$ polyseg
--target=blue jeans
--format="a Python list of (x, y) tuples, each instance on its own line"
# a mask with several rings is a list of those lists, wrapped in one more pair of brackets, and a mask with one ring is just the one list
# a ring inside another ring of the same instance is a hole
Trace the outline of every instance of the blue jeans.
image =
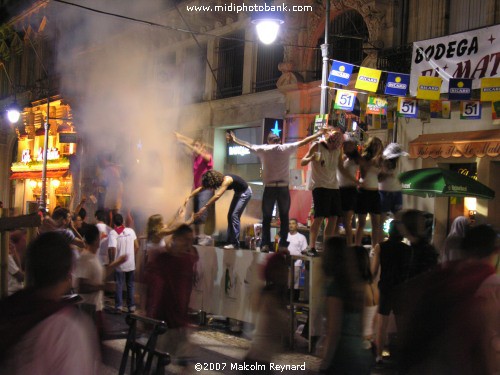
[[(212, 197), (214, 195), (214, 191), (210, 189), (202, 189), (194, 198), (194, 212), (198, 212)], [(208, 208), (199, 218), (194, 221), (194, 225), (201, 224), (202, 224), (206, 222), (209, 212)]]
[(240, 225), (240, 219), (243, 212), (245, 208), (252, 196), (252, 191), (249, 186), (245, 192), (239, 194), (235, 193), (231, 202), (227, 217), (228, 221), (228, 228), (227, 232), (228, 242), (236, 247), (239, 247)]
[(115, 287), (115, 308), (121, 308), (123, 304), (123, 293), (122, 295), (123, 287), (123, 282), (125, 278), (127, 290), (127, 308), (135, 307), (134, 294), (134, 277), (135, 271), (124, 272), (115, 270), (114, 275), (114, 279), (116, 284)]
[(275, 203), (277, 202), (280, 220), (280, 239), (279, 246), (287, 246), (287, 242), (289, 227), (289, 211), (291, 202), (289, 190), (288, 186), (282, 187), (272, 187), (266, 186), (264, 190), (262, 201), (262, 211), (263, 215), (262, 232), (262, 246), (267, 245), (271, 247), (271, 240), (270, 235), (272, 215)]

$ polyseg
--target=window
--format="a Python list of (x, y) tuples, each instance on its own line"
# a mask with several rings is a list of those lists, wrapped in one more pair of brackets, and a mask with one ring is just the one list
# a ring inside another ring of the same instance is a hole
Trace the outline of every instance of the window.
[(207, 64), (207, 49), (206, 45), (197, 45), (187, 50), (185, 55), (186, 59), (183, 64), (184, 74), (184, 81), (182, 84), (184, 88), (180, 92), (182, 104), (197, 103), (201, 102), (203, 100), (203, 96), (205, 89), (205, 84)]
[(254, 91), (258, 92), (275, 89), (277, 81), (281, 75), (281, 73), (278, 68), (278, 64), (282, 62), (284, 57), (284, 47), (279, 45), (269, 45), (259, 44), (258, 48), (257, 61), (256, 75)]
[(244, 31), (241, 31), (228, 36), (228, 39), (220, 39), (218, 50), (218, 64), (216, 76), (217, 78), (217, 91), (215, 96), (217, 99), (237, 96), (242, 94), (243, 69), (244, 57)]

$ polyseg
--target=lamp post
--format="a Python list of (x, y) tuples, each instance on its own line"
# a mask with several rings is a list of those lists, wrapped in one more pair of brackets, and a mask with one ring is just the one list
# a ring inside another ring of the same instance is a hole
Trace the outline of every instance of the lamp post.
[[(252, 15), (252, 23), (256, 25), (257, 34), (261, 42), (265, 44), (269, 44), (273, 42), (277, 35), (280, 25), (284, 23), (282, 15), (278, 12), (263, 12)], [(321, 46), (322, 58), (322, 72), (321, 91), (320, 114), (323, 115), (328, 112), (328, 87), (327, 80), (329, 73), (329, 45), (328, 41), (329, 37), (329, 22), (331, 5), (330, 4), (330, 0), (326, 0), (325, 23), (325, 29), (324, 42)]]
[(47, 112), (46, 121), (44, 124), (44, 146), (42, 152), (43, 152), (42, 163), (42, 178), (41, 197), (40, 204), (39, 208), (45, 212), (47, 203), (46, 197), (46, 193), (47, 183), (46, 185), (47, 177), (47, 164), (48, 146), (48, 142), (50, 125), (49, 121), (50, 117), (50, 95), (48, 90), (47, 99)]

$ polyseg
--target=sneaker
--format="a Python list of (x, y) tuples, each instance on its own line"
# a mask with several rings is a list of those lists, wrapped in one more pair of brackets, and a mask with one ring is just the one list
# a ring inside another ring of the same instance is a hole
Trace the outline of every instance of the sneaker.
[(229, 245), (225, 245), (223, 248), (227, 250), (238, 250), (239, 248), (239, 246), (231, 244), (227, 244)]
[(213, 241), (211, 237), (212, 236), (199, 236), (197, 241), (198, 245), (203, 246), (211, 246), (213, 245)]
[(270, 251), (269, 245), (265, 245), (261, 248), (260, 252), (265, 253), (269, 253)]
[(310, 249), (300, 252), (304, 255), (312, 257), (316, 257), (320, 255), (319, 254), (316, 250), (315, 248), (310, 248)]
[(134, 313), (136, 311), (136, 307), (134, 306), (132, 306), (128, 308), (128, 312), (130, 313)]

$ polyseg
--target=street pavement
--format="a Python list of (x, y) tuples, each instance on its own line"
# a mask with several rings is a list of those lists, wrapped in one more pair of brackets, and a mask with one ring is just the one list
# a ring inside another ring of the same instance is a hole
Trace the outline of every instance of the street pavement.
[[(243, 360), (251, 342), (246, 336), (245, 332), (234, 334), (220, 324), (208, 324), (204, 326), (193, 325), (193, 332), (191, 336), (193, 347), (191, 360), (188, 367), (179, 366), (174, 357), (171, 364), (165, 367), (165, 374), (201, 374), (205, 375), (216, 374), (241, 374), (240, 370), (245, 364)], [(100, 374), (105, 375), (117, 374), (119, 369), (122, 356), (125, 346), (128, 327), (125, 321), (126, 314), (115, 315), (108, 312), (106, 316), (106, 335), (102, 350), (103, 364), (100, 370)], [(321, 362), (319, 357), (307, 353), (307, 341), (296, 334), (294, 351), (286, 351), (275, 356), (274, 361), (276, 365), (275, 373), (292, 374), (317, 374)], [(372, 370), (373, 375), (390, 375), (397, 374), (393, 370)], [(278, 371), (280, 365), (291, 365), (302, 366), (296, 371), (290, 370)], [(127, 375), (130, 370), (130, 360), (127, 366)], [(196, 370), (201, 365), (201, 371)]]

